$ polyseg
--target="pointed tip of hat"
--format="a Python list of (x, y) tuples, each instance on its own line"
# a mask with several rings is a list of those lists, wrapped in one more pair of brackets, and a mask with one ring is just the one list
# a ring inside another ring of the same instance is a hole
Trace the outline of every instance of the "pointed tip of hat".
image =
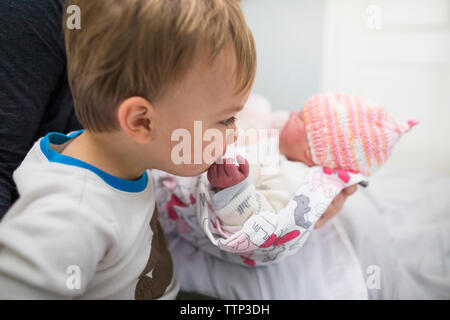
[(411, 128), (417, 125), (419, 122), (418, 120), (409, 120), (408, 123), (409, 127)]
[(407, 125), (405, 125), (404, 130), (401, 131), (404, 133), (409, 132), (413, 127), (419, 124), (419, 121), (415, 120), (408, 120)]

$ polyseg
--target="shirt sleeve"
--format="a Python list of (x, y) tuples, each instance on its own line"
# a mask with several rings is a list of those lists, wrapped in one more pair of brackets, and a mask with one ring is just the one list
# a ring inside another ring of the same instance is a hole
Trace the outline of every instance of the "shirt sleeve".
[(224, 226), (242, 226), (247, 219), (255, 212), (273, 210), (273, 208), (264, 196), (260, 195), (247, 176), (247, 178), (232, 187), (223, 189), (212, 196), (212, 206), (213, 204), (215, 214), (219, 217)]
[(84, 212), (75, 204), (68, 204), (64, 206), (52, 204), (44, 199), (34, 202), (23, 209), (21, 199), (14, 205), (0, 226), (0, 299), (72, 299), (83, 294), (97, 269), (99, 263), (116, 241), (115, 231), (109, 223), (97, 215)]
[(0, 1), (0, 140), (0, 220), (18, 196), (12, 178), (13, 171), (18, 167), (35, 140), (39, 138), (40, 128), (48, 105), (61, 98), (55, 92), (61, 84), (61, 80), (65, 75), (66, 64), (62, 30), (62, 12), (63, 0), (50, 0), (36, 1), (17, 0), (13, 1)]

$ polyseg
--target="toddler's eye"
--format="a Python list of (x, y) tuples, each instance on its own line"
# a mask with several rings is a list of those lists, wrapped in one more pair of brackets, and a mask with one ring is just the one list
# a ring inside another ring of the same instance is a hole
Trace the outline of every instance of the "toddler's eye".
[(234, 116), (226, 120), (220, 122), (220, 124), (221, 124), (228, 127), (229, 126), (230, 126), (235, 123), (236, 119), (236, 117)]

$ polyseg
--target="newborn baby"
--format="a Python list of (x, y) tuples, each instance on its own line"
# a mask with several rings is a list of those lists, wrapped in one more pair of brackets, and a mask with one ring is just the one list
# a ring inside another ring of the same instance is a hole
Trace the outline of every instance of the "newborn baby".
[(290, 160), (303, 162), (310, 166), (318, 165), (328, 168), (353, 172), (359, 172), (365, 175), (369, 176), (385, 163), (391, 154), (393, 147), (402, 135), (410, 130), (418, 122), (410, 119), (407, 124), (398, 125), (383, 107), (369, 102), (364, 98), (348, 94), (332, 93), (315, 95), (307, 101), (302, 111), (291, 113), (289, 119), (282, 129), (280, 136), (280, 152)]
[[(330, 174), (337, 173), (344, 183), (349, 180), (348, 172), (355, 173), (359, 172), (368, 176), (385, 163), (392, 151), (393, 147), (400, 137), (418, 122), (411, 120), (405, 125), (398, 125), (381, 106), (368, 102), (365, 98), (347, 94), (333, 93), (315, 95), (307, 101), (302, 111), (291, 113), (288, 121), (284, 124), (279, 137), (279, 150), (282, 156), (277, 174), (264, 177), (254, 172), (253, 168), (260, 169), (257, 165), (251, 168), (247, 160), (237, 155), (238, 167), (231, 160), (221, 164), (215, 163), (209, 169), (207, 175), (210, 184), (220, 191), (212, 198), (216, 215), (228, 226), (242, 225), (254, 211), (269, 210), (277, 210), (286, 205), (299, 186), (306, 169), (313, 166), (322, 166), (325, 173)], [(304, 226), (309, 227), (306, 220)]]

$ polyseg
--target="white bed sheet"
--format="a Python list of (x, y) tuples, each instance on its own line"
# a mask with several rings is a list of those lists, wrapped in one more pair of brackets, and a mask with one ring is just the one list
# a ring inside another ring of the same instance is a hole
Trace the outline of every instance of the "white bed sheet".
[[(179, 238), (170, 240), (169, 246), (173, 256), (176, 272), (181, 282), (183, 290), (195, 291), (227, 299), (367, 299), (450, 299), (450, 176), (424, 172), (381, 170), (373, 176), (367, 189), (359, 187), (359, 191), (348, 200), (342, 211), (335, 220), (312, 234), (308, 241), (299, 253), (271, 266), (252, 268), (231, 264), (205, 253)], [(380, 271), (380, 287), (366, 288), (367, 278), (372, 277), (373, 265)]]
[(248, 267), (223, 260), (194, 247), (183, 239), (178, 237), (169, 241), (169, 248), (174, 259), (175, 271), (181, 284), (182, 290), (198, 292), (223, 299), (264, 299), (367, 299), (368, 296), (360, 266), (348, 240), (343, 241), (341, 234), (332, 223), (313, 233), (299, 252), (282, 260), (278, 263), (266, 266)]
[(364, 271), (371, 265), (379, 266), (383, 282), (379, 292), (372, 291), (372, 298), (397, 299), (450, 299), (450, 175), (424, 171), (392, 170), (383, 169), (371, 178), (369, 188), (361, 190), (349, 199), (339, 217), (353, 244)]

